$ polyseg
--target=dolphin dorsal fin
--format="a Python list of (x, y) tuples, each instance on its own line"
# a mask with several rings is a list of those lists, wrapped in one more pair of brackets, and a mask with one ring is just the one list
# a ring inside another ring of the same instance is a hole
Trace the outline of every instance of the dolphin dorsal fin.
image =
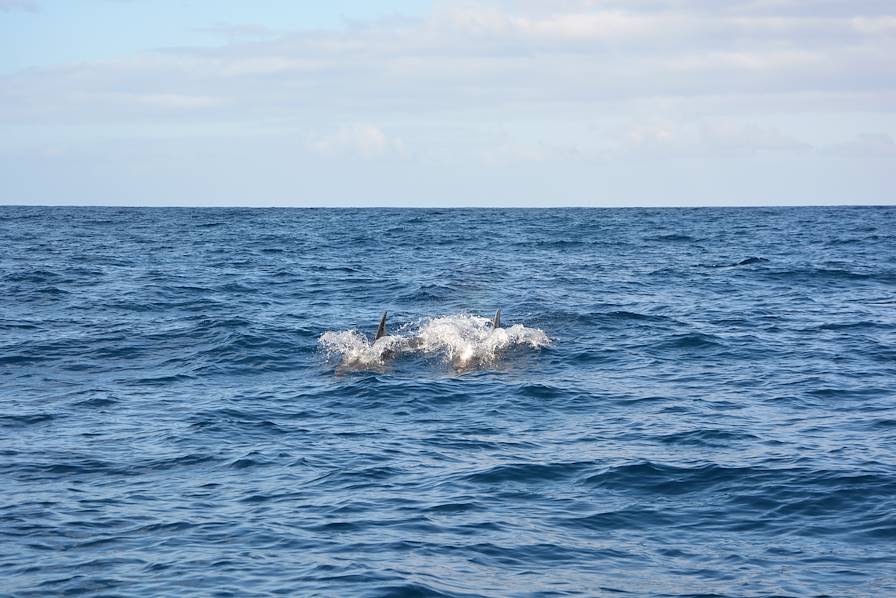
[(493, 329), (497, 329), (501, 327), (501, 310), (497, 309), (492, 323), (493, 327)]
[(382, 337), (387, 336), (386, 326), (387, 314), (389, 312), (384, 312), (379, 323), (375, 337), (374, 342)]

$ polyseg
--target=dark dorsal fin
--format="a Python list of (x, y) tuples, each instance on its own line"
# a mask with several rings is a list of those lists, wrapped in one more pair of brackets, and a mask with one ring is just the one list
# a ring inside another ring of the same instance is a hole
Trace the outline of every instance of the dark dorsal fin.
[(501, 327), (501, 310), (497, 309), (492, 323), (493, 325), (493, 329), (497, 329)]
[(387, 312), (384, 312), (381, 318), (375, 337), (375, 341), (382, 337), (387, 336), (386, 325), (387, 316)]

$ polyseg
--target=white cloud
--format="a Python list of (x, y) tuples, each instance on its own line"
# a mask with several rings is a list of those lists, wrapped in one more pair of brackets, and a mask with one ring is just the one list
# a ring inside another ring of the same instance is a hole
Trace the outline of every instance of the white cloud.
[(357, 156), (367, 159), (382, 157), (391, 154), (404, 152), (404, 144), (399, 140), (388, 137), (379, 126), (367, 124), (355, 124), (341, 127), (335, 131), (327, 134), (312, 137), (307, 144), (310, 150), (320, 155), (329, 157), (338, 156)]
[(40, 6), (36, 0), (0, 0), (0, 11), (6, 11), (21, 10), (31, 12), (36, 12), (40, 10)]
[(535, 144), (531, 143), (513, 142), (508, 141), (491, 148), (484, 149), (480, 154), (483, 163), (489, 165), (493, 165), (505, 163), (513, 164), (524, 163), (533, 163), (542, 162), (549, 158), (551, 154), (548, 148), (539, 143)]
[[(585, 109), (597, 102), (665, 97), (692, 97), (822, 93), (869, 97), (896, 90), (896, 73), (891, 56), (896, 55), (896, 36), (888, 34), (896, 16), (861, 16), (860, 2), (849, 16), (802, 14), (776, 15), (774, 9), (791, 4), (746, 2), (720, 3), (671, 1), (620, 3), (565, 2), (550, 10), (519, 2), (504, 8), (477, 6), (438, 11), (425, 20), (378, 23), (336, 31), (278, 34), (257, 26), (228, 26), (220, 28), (228, 42), (217, 48), (176, 49), (111, 61), (72, 65), (20, 74), (0, 81), (1, 119), (45, 121), (48, 117), (84, 122), (114, 120), (120, 117), (111, 106), (101, 112), (65, 103), (76, 91), (85, 94), (133, 93), (227, 98), (232, 118), (244, 119), (256, 114), (281, 118), (299, 113), (344, 111), (339, 120), (356, 120), (357, 110), (421, 115), (431, 113), (481, 111), (485, 109), (550, 111), (571, 103)], [(241, 34), (262, 35), (251, 43), (242, 43)], [(138, 118), (128, 106), (127, 118)]]
[(88, 101), (101, 103), (105, 102), (117, 104), (128, 104), (135, 108), (145, 107), (176, 111), (185, 110), (201, 110), (215, 107), (224, 104), (221, 99), (208, 96), (179, 94), (175, 93), (108, 93), (88, 95), (84, 99)]
[[(595, 103), (657, 98), (695, 98), (719, 96), (822, 94), (840, 97), (848, 94), (854, 103), (896, 91), (896, 74), (891, 57), (896, 54), (896, 37), (888, 33), (896, 17), (862, 12), (862, 2), (845, 15), (810, 12), (777, 15), (776, 10), (793, 6), (786, 2), (569, 2), (545, 4), (517, 2), (498, 7), (470, 6), (437, 11), (424, 20), (375, 22), (339, 31), (278, 33), (256, 26), (220, 27), (227, 43), (215, 48), (181, 48), (100, 62), (71, 65), (23, 73), (0, 80), (0, 119), (18, 122), (57, 120), (86, 123), (138, 118), (127, 95), (222, 98), (230, 109), (230, 119), (281, 118), (327, 113), (333, 122), (380, 120), (402, 115), (466, 114), (485, 111), (547, 114), (573, 106), (580, 110), (594, 110)], [(100, 112), (76, 100), (78, 96), (120, 94), (123, 104), (121, 113), (107, 103)], [(242, 34), (262, 36), (246, 43)]]
[(199, 32), (223, 37), (231, 41), (265, 39), (275, 37), (279, 34), (276, 31), (263, 25), (251, 24), (230, 24), (220, 23), (212, 26), (196, 29)]
[(501, 36), (544, 41), (621, 40), (628, 38), (641, 38), (679, 27), (687, 21), (676, 15), (647, 15), (619, 10), (523, 15), (515, 14), (493, 8), (469, 7), (460, 9), (453, 9), (440, 14), (431, 24), (436, 25), (443, 24), (461, 33), (487, 37)]
[[(703, 151), (799, 150), (800, 144), (762, 129), (762, 115), (744, 116), (751, 111), (851, 112), (865, 106), (888, 114), (896, 111), (888, 98), (896, 97), (896, 73), (890, 56), (896, 55), (896, 37), (886, 34), (895, 19), (874, 3), (826, 1), (827, 10), (799, 11), (796, 3), (785, 1), (642, 0), (637, 2), (571, 0), (548, 3), (519, 1), (493, 5), (453, 3), (421, 20), (376, 21), (336, 31), (274, 32), (264, 27), (232, 25), (211, 27), (227, 40), (219, 47), (170, 49), (111, 60), (30, 71), (0, 78), (0, 122), (70, 124), (253, 123), (257, 128), (274, 124), (327, 131), (306, 142), (318, 154), (375, 156), (401, 152), (402, 143), (388, 138), (379, 126), (347, 123), (393, 122), (402, 124), (540, 122), (545, 132), (536, 136), (517, 135), (515, 140), (473, 146), (471, 150), (489, 161), (537, 162), (555, 153), (544, 147), (562, 147), (592, 155), (611, 150), (614, 142), (596, 143), (585, 136), (556, 138), (550, 129), (613, 114), (617, 123), (636, 121), (643, 123), (621, 135), (614, 146), (653, 152), (699, 148)], [(705, 130), (683, 124), (678, 116), (633, 114), (634, 106), (676, 105), (674, 111), (699, 112), (702, 119), (733, 120), (738, 130)], [(244, 42), (242, 35), (262, 37)]]
[(630, 126), (620, 137), (619, 142), (613, 150), (614, 153), (636, 153), (673, 158), (690, 158), (696, 156), (710, 158), (745, 156), (772, 152), (776, 153), (805, 154), (813, 151), (811, 145), (786, 134), (772, 126), (740, 121), (723, 120), (717, 121), (674, 122), (647, 123)]
[(884, 133), (862, 133), (849, 140), (826, 148), (827, 153), (838, 156), (851, 157), (881, 157), (892, 158), (896, 157), (896, 142), (891, 135)]
[[(587, 197), (598, 169), (618, 184), (647, 189), (653, 179), (642, 162), (682, 167), (686, 161), (744, 172), (747, 182), (763, 180), (741, 164), (766, 161), (782, 177), (815, 176), (819, 159), (864, 162), (860, 156), (889, 155), (896, 130), (896, 3), (886, 0), (563, 0), (496, 0), (489, 2), (440, 2), (428, 17), (350, 23), (340, 30), (284, 31), (257, 25), (216, 25), (205, 30), (221, 45), (169, 48), (101, 61), (66, 64), (0, 77), (0, 152), (40, 130), (40, 143), (52, 148), (65, 136), (64, 148), (75, 154), (80, 146), (101, 147), (107, 137), (118, 139), (114, 154), (136, 137), (158, 141), (154, 165), (178, 155), (240, 154), (220, 161), (245, 164), (248, 144), (266, 176), (279, 164), (290, 177), (299, 164), (313, 165), (307, 181), (333, 168), (322, 188), (329, 189), (343, 159), (381, 184), (393, 166), (403, 182), (417, 176), (446, 193), (462, 188), (465, 176), (474, 192), (484, 176), (532, 197), (540, 180), (562, 181), (570, 196)], [(866, 184), (875, 193), (882, 193), (883, 169)], [(0, 0), (0, 9), (33, 4), (22, 0)], [(828, 169), (825, 175), (844, 177), (846, 170)]]

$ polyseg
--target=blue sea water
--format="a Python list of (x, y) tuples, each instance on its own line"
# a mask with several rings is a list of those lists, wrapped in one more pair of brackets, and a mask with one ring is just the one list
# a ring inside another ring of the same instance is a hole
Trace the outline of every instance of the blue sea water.
[[(879, 596), (896, 594), (896, 208), (444, 210), (2, 208), (0, 218), (0, 595), (18, 596), (81, 595), (101, 596), (536, 596), (697, 595)], [(393, 335), (410, 349), (381, 352), (368, 342), (384, 309)], [(501, 307), (505, 328), (492, 332), (487, 319)]]

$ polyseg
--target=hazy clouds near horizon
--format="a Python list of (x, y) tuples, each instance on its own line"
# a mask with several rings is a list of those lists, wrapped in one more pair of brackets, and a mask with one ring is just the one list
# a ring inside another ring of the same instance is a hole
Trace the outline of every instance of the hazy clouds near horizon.
[(584, 0), (476, 2), (338, 1), (328, 10), (280, 0), (263, 3), (206, 2), (78, 0), (0, 0), (0, 203), (62, 203), (166, 205), (627, 205), (896, 203), (896, 2), (875, 0)]

